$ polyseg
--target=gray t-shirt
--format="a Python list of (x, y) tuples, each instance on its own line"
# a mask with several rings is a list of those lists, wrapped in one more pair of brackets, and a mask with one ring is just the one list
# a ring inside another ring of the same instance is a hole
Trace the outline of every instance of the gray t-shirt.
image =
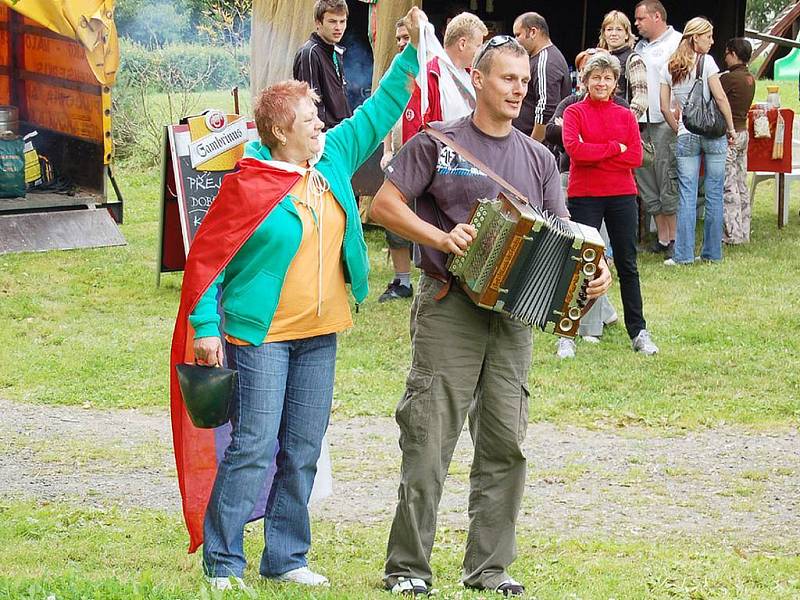
[[(502, 189), (499, 185), (455, 152), (424, 133), (420, 133), (407, 142), (386, 170), (386, 176), (408, 200), (416, 199), (416, 212), (419, 217), (445, 231), (450, 231), (456, 224), (466, 222), (474, 205), (480, 198), (496, 198)], [(471, 115), (445, 123), (439, 122), (431, 125), (447, 135), (484, 162), (490, 168), (526, 196), (532, 205), (561, 217), (568, 216), (561, 188), (560, 177), (554, 157), (547, 148), (514, 128), (504, 137), (490, 136), (476, 128)], [(430, 247), (420, 246), (414, 256), (417, 266), (430, 274), (447, 276), (446, 263), (447, 255)]]

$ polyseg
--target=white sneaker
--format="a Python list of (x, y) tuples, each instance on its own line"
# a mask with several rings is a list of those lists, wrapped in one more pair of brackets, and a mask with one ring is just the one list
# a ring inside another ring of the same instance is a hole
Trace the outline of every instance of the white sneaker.
[(212, 589), (223, 591), (236, 589), (243, 590), (248, 589), (242, 578), (234, 576), (229, 577), (206, 577), (206, 579)]
[(576, 345), (574, 340), (567, 338), (559, 338), (557, 341), (557, 345), (556, 356), (561, 359), (570, 358), (574, 358), (576, 353)]
[(328, 579), (324, 576), (311, 571), (308, 567), (301, 567), (282, 574), (274, 578), (275, 581), (288, 582), (309, 586), (323, 586), (328, 587), (330, 584)]
[(667, 258), (663, 263), (663, 265), (668, 266), (684, 266), (693, 264), (693, 262), (697, 262), (697, 260), (696, 259), (692, 261), (688, 262), (677, 262), (672, 258)]
[(601, 341), (599, 337), (590, 335), (583, 335), (585, 336), (581, 336), (582, 340), (585, 342), (593, 344), (597, 344)]
[(632, 341), (633, 350), (649, 356), (652, 355), (657, 354), (659, 351), (658, 347), (652, 341), (649, 333), (646, 329), (642, 329), (636, 337)]

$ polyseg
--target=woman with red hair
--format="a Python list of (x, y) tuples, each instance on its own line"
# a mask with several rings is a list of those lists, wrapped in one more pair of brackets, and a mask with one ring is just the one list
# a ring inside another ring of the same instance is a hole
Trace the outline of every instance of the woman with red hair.
[[(259, 570), (262, 577), (308, 585), (328, 585), (327, 578), (308, 569), (307, 558), (311, 537), (307, 506), (331, 409), (337, 334), (352, 326), (346, 284), (358, 303), (367, 295), (368, 262), (359, 215), (350, 180), (354, 172), (372, 154), (400, 116), (410, 96), (411, 82), (418, 71), (416, 48), (423, 13), (415, 7), (405, 16), (412, 42), (395, 60), (373, 95), (352, 116), (323, 134), (316, 104), (318, 98), (305, 82), (285, 81), (262, 90), (254, 109), (260, 141), (249, 144), (235, 174), (227, 175), (188, 255), (180, 310), (173, 343), (173, 363), (184, 359), (184, 348), (190, 348), (198, 364), (216, 366), (227, 356), (228, 366), (239, 371), (231, 413), (231, 440), (218, 466), (212, 489), (188, 491), (186, 479), (180, 481), (193, 547), (203, 542), (203, 568), (212, 586), (220, 590), (244, 585), (243, 531), (266, 487), (273, 463), (276, 470), (267, 496), (264, 516), (265, 544)], [(187, 506), (207, 500), (201, 530), (190, 520)], [(188, 462), (187, 436), (176, 435), (176, 457)], [(173, 422), (184, 409), (173, 383)], [(219, 295), (224, 322), (217, 311)]]

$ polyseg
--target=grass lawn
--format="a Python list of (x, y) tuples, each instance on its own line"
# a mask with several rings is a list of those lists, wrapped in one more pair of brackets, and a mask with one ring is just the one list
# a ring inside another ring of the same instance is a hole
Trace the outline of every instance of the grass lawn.
[[(533, 396), (531, 418), (603, 426), (635, 421), (650, 425), (707, 426), (722, 422), (762, 425), (797, 423), (800, 418), (800, 338), (799, 283), (794, 271), (799, 249), (797, 203), (792, 203), (789, 227), (777, 231), (771, 181), (759, 186), (755, 208), (752, 245), (727, 250), (723, 264), (667, 269), (654, 255), (642, 254), (640, 268), (648, 325), (663, 352), (650, 359), (634, 354), (622, 326), (612, 327), (599, 345), (580, 344), (578, 360), (559, 362), (553, 355), (554, 337), (536, 332), (534, 361), (530, 377)], [(127, 247), (0, 256), (0, 355), (0, 396), (24, 401), (100, 407), (150, 407), (163, 410), (167, 405), (167, 354), (182, 275), (164, 274), (160, 288), (154, 287), (159, 201), (158, 170), (117, 169), (126, 199), (124, 231)], [(381, 230), (367, 231), (372, 260), (371, 295), (355, 316), (355, 327), (341, 336), (334, 411), (344, 415), (390, 415), (402, 389), (410, 358), (408, 336), (409, 302), (377, 303), (376, 299), (391, 276)], [(610, 290), (613, 303), (620, 309), (617, 285)]]
[[(598, 346), (580, 345), (578, 359), (561, 363), (553, 356), (554, 338), (537, 332), (531, 380), (531, 419), (598, 427), (618, 427), (631, 423), (658, 428), (698, 428), (733, 422), (761, 429), (800, 424), (800, 310), (800, 285), (794, 271), (799, 254), (797, 202), (792, 203), (789, 227), (777, 231), (771, 184), (761, 184), (756, 199), (752, 245), (728, 250), (723, 264), (667, 269), (652, 255), (641, 256), (640, 267), (648, 326), (663, 351), (653, 359), (635, 355), (621, 325), (611, 329)], [(126, 199), (125, 248), (0, 256), (0, 397), (27, 402), (108, 408), (136, 407), (165, 412), (167, 405), (167, 355), (181, 278), (179, 274), (165, 274), (160, 289), (154, 286), (160, 184), (158, 170), (122, 166), (117, 170)], [(186, 536), (179, 514), (0, 499), (0, 599), (148, 599), (212, 598), (200, 579), (199, 557), (185, 554)], [(763, 547), (709, 539), (572, 536), (567, 528), (548, 537), (521, 530), (513, 574), (528, 585), (530, 596), (540, 599), (749, 598), (800, 598), (800, 559), (794, 542), (777, 538)], [(380, 230), (367, 232), (373, 267), (370, 298), (355, 316), (356, 327), (341, 337), (334, 410), (340, 416), (391, 415), (409, 366), (408, 302), (380, 304), (375, 300), (391, 276)], [(330, 591), (306, 592), (260, 582), (254, 567), (245, 574), (253, 594), (229, 594), (224, 597), (321, 599), (386, 598), (379, 588), (388, 524), (343, 527), (323, 518), (315, 521), (311, 562), (334, 580)], [(441, 597), (476, 600), (486, 594), (464, 592), (457, 586), (465, 531), (441, 528), (432, 559)], [(261, 539), (258, 525), (247, 531), (247, 554), (256, 565)], [(783, 92), (784, 105), (798, 107), (793, 86)], [(616, 285), (610, 295), (619, 310), (620, 304)]]
[[(127, 512), (58, 505), (0, 504), (0, 599), (37, 600), (52, 597), (62, 600), (97, 598), (102, 600), (140, 598), (159, 600), (212, 597), (203, 586), (198, 556), (185, 554), (186, 537), (179, 517), (155, 512)], [(661, 540), (591, 539), (574, 540), (521, 534), (518, 560), (512, 568), (515, 577), (528, 584), (529, 598), (548, 599), (615, 598), (629, 600), (651, 598), (687, 598), (788, 599), (800, 596), (800, 558), (794, 549), (725, 547), (712, 540), (665, 539)], [(330, 590), (313, 592), (261, 582), (256, 569), (263, 538), (257, 523), (248, 527), (245, 547), (251, 562), (244, 579), (254, 588), (250, 594), (225, 594), (225, 598), (273, 598), (320, 599), (389, 598), (380, 588), (385, 543), (389, 525), (354, 527), (319, 521), (314, 523), (315, 542), (310, 557), (310, 563), (333, 579)], [(465, 531), (442, 528), (438, 534), (432, 561), (439, 597), (469, 600), (489, 597), (485, 594), (465, 591), (458, 586)]]

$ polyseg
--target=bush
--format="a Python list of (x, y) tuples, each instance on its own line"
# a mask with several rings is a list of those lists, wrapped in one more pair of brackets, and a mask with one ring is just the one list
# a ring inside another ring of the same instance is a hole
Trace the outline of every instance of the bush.
[[(238, 85), (243, 86), (248, 85), (246, 76), (249, 53), (239, 50), (237, 59), (232, 48), (183, 43), (168, 44), (162, 47), (150, 48), (123, 38), (120, 42), (120, 54), (121, 62), (117, 80), (117, 87), (142, 87), (153, 92), (166, 92), (177, 89), (196, 91), (228, 88)], [(244, 61), (244, 65), (238, 63)]]
[(120, 34), (144, 44), (153, 43), (159, 45), (177, 42), (185, 38), (191, 30), (190, 16), (169, 2), (147, 2), (142, 4), (130, 21), (123, 24)]
[(169, 44), (162, 47), (149, 47), (122, 38), (120, 42), (121, 61), (113, 96), (113, 129), (116, 157), (121, 160), (132, 159), (147, 165), (155, 164), (160, 157), (163, 132), (163, 126), (195, 111), (199, 92), (247, 85), (247, 60), (249, 55), (240, 48), (228, 46), (205, 46), (183, 43)]

